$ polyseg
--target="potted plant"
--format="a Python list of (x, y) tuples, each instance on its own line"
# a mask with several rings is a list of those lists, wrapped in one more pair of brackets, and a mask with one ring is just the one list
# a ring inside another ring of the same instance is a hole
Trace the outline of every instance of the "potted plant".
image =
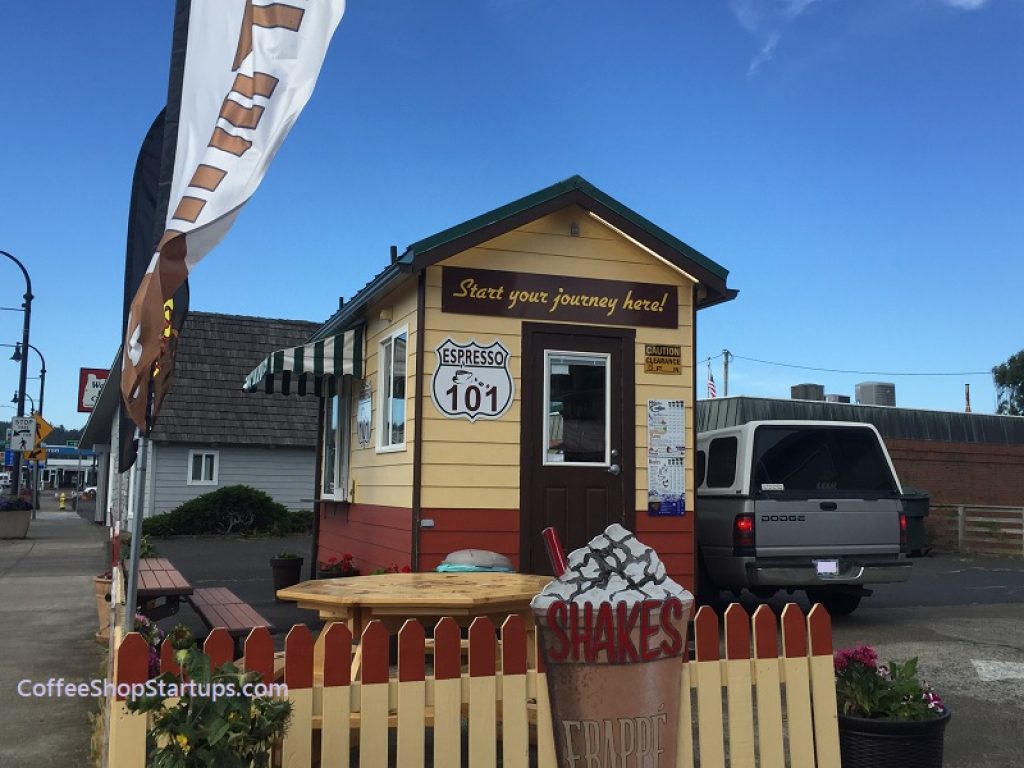
[(152, 726), (147, 733), (147, 766), (161, 766), (177, 768), (267, 768), (271, 763), (271, 750), (285, 733), (293, 707), (288, 700), (249, 694), (255, 688), (259, 690), (262, 679), (258, 673), (240, 671), (231, 661), (213, 670), (209, 658), (195, 647), (191, 635), (186, 628), (178, 626), (169, 636), (182, 677), (167, 672), (158, 677), (157, 694), (128, 700), (127, 707), (132, 712), (151, 713)]
[(31, 502), (11, 494), (0, 495), (0, 539), (15, 539), (26, 538), (30, 522), (33, 507)]
[(903, 663), (892, 662), (879, 665), (876, 651), (869, 645), (836, 651), (834, 658), (841, 757), (844, 768), (942, 768), (944, 730), (951, 717), (950, 711), (930, 686), (919, 678), (916, 657)]
[(295, 585), (301, 580), (301, 567), (304, 559), (297, 554), (289, 552), (280, 552), (270, 559), (275, 593), (279, 590)]
[(340, 558), (333, 556), (326, 561), (318, 562), (317, 569), (317, 578), (321, 579), (346, 577), (359, 575), (359, 571), (354, 564), (354, 560), (352, 555), (348, 553), (343, 553)]

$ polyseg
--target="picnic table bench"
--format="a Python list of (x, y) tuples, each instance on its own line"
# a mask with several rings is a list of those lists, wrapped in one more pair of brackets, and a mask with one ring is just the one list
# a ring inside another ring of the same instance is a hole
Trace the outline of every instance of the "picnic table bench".
[(230, 590), (224, 587), (196, 588), (187, 599), (206, 626), (211, 629), (218, 627), (226, 629), (234, 644), (235, 658), (240, 658), (242, 644), (245, 638), (254, 627), (264, 626), (273, 634), (277, 630), (272, 624), (247, 603)]
[(178, 612), (181, 598), (192, 594), (193, 588), (186, 578), (174, 566), (169, 559), (161, 557), (154, 558), (141, 558), (138, 562), (136, 598), (138, 604), (145, 615), (154, 621), (166, 618)]

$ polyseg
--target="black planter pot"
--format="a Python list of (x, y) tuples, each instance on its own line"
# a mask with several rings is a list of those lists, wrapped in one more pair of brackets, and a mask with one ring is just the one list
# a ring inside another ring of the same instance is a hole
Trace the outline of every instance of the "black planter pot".
[(303, 558), (277, 558), (275, 557), (270, 559), (275, 595), (278, 590), (295, 585), (301, 581), (301, 570), (303, 562)]
[(943, 715), (934, 719), (918, 721), (899, 721), (853, 717), (840, 715), (838, 719), (841, 757), (843, 768), (942, 768), (944, 731), (952, 713), (947, 709)]

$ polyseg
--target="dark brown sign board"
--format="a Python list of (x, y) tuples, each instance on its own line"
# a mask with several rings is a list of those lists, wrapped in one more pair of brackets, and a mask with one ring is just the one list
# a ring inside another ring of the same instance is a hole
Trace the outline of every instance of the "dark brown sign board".
[(491, 270), (442, 267), (442, 312), (593, 324), (671, 328), (678, 328), (678, 303), (676, 286), (552, 275), (528, 274)]

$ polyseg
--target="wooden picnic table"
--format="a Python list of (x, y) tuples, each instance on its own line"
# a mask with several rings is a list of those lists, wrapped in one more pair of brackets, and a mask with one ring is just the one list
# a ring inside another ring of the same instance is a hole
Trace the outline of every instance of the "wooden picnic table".
[[(307, 581), (278, 591), (277, 596), (283, 600), (295, 601), (300, 608), (316, 610), (324, 621), (346, 621), (356, 643), (370, 620), (381, 620), (390, 633), (397, 633), (406, 619), (418, 619), (428, 630), (430, 621), (449, 616), (466, 626), (478, 617), (489, 617), (499, 626), (510, 613), (520, 615), (531, 636), (535, 625), (529, 602), (550, 581), (551, 577), (515, 573), (485, 572), (447, 573), (426, 572), (358, 576)], [(358, 675), (361, 659), (360, 650), (357, 645), (352, 667), (353, 680)]]
[[(140, 606), (147, 606), (143, 612), (149, 618), (154, 621), (168, 617), (178, 612), (181, 598), (189, 596), (193, 593), (193, 587), (167, 558), (141, 558), (138, 563), (137, 602)], [(163, 603), (155, 603), (162, 598)]]

